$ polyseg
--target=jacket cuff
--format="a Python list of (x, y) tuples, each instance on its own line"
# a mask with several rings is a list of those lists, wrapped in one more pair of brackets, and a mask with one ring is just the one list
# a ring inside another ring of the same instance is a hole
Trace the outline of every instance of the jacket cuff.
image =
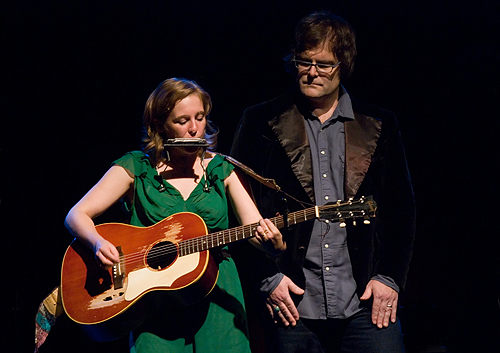
[(276, 274), (263, 280), (260, 285), (260, 291), (261, 295), (267, 298), (276, 288), (279, 284), (283, 278), (284, 274), (282, 273), (276, 273)]
[(399, 293), (400, 289), (399, 287), (394, 280), (390, 277), (382, 275), (376, 275), (371, 278), (372, 280), (376, 280), (382, 283), (383, 284), (388, 286), (393, 289), (397, 292)]

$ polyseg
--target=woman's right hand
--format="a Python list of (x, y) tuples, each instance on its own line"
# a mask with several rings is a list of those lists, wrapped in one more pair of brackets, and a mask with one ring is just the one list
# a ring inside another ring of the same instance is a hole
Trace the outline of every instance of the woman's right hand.
[(109, 268), (120, 261), (118, 251), (114, 245), (110, 242), (103, 238), (96, 242), (93, 248), (95, 255), (95, 257), (99, 264), (104, 268)]

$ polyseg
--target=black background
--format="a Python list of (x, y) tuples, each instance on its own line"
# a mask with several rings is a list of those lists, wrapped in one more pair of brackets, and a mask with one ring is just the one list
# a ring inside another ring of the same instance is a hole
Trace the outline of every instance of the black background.
[[(313, 10), (329, 9), (347, 19), (356, 29), (359, 53), (353, 77), (344, 83), (350, 94), (394, 111), (398, 115), (418, 205), (417, 236), (407, 289), (402, 298), (401, 320), (409, 352), (423, 351), (429, 347), (446, 346), (449, 352), (482, 352), (499, 350), (499, 246), (497, 226), (498, 133), (499, 123), (500, 4), (497, 0), (415, 1), (378, 0), (338, 1), (65, 1), (3, 1), (1, 5), (2, 92), (1, 99), (1, 159), (2, 271), (2, 343), (12, 352), (32, 352), (35, 312), (42, 299), (58, 284), (61, 259), (71, 239), (62, 223), (67, 212), (124, 152), (140, 148), (142, 108), (150, 92), (164, 79), (177, 76), (195, 80), (211, 94), (214, 106), (211, 118), (221, 129), (218, 151), (228, 154), (235, 129), (244, 108), (278, 95), (294, 81), (284, 72), (282, 60), (292, 41), (293, 28), (301, 17)], [(86, 341), (72, 324), (64, 319), (55, 328), (41, 352), (117, 351), (127, 346), (122, 342), (99, 345)]]

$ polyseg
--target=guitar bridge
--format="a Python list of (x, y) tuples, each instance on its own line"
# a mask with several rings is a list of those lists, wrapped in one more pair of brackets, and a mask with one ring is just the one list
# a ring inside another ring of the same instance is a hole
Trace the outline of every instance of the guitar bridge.
[(117, 249), (119, 253), (120, 262), (116, 264), (113, 265), (113, 278), (114, 290), (118, 289), (123, 288), (123, 283), (125, 276), (125, 269), (122, 248), (121, 250), (121, 246), (118, 246)]

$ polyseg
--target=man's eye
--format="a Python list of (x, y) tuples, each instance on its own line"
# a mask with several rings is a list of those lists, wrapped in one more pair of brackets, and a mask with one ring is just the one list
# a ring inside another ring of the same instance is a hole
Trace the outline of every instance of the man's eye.
[(317, 64), (317, 67), (320, 69), (327, 69), (331, 67), (331, 65), (327, 64)]

